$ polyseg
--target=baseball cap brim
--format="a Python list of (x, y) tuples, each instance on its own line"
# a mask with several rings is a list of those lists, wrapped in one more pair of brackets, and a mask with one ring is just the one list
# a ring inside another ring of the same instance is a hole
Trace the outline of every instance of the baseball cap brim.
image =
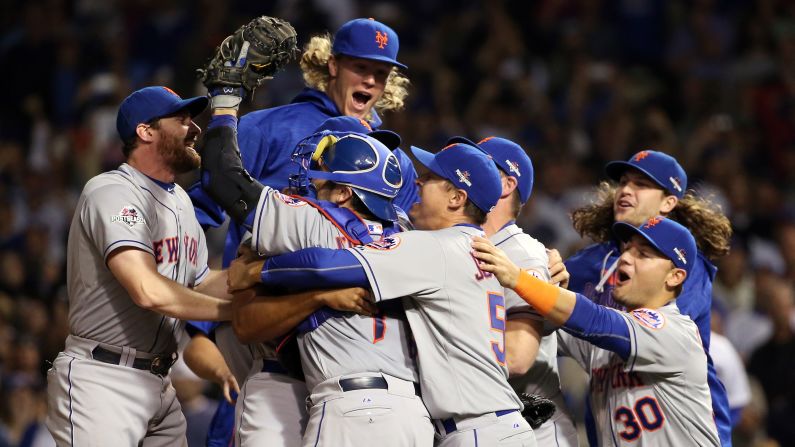
[(448, 175), (444, 171), (435, 160), (435, 155), (432, 153), (424, 150), (415, 146), (410, 146), (411, 151), (417, 160), (424, 166), (432, 172), (437, 175), (446, 179), (449, 179)]
[(620, 181), (621, 176), (629, 169), (634, 169), (642, 173), (663, 189), (668, 190), (668, 187), (657, 179), (654, 175), (647, 170), (642, 168), (637, 165), (624, 161), (613, 161), (606, 164), (605, 167), (605, 172), (609, 178), (615, 181)]
[(348, 54), (344, 51), (339, 51), (341, 52), (335, 53), (342, 55), (354, 58), (364, 59), (371, 60), (388, 63), (388, 64), (396, 66), (402, 69), (407, 69), (409, 68), (405, 65), (384, 55), (372, 54), (362, 55), (360, 54), (356, 55), (352, 54)]
[(171, 111), (160, 116), (167, 116), (183, 110), (188, 110), (192, 118), (202, 113), (206, 108), (209, 102), (208, 97), (195, 97), (193, 98), (183, 99), (174, 104)]

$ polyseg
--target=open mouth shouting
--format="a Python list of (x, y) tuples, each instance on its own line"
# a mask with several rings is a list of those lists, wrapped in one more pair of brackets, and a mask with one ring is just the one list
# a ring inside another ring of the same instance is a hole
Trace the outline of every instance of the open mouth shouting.
[(369, 93), (361, 91), (357, 91), (352, 94), (351, 100), (352, 108), (355, 112), (363, 114), (367, 111), (369, 103), (373, 97), (373, 95)]
[(616, 287), (620, 287), (627, 284), (631, 279), (631, 275), (629, 271), (626, 267), (621, 267), (616, 271), (617, 277)]

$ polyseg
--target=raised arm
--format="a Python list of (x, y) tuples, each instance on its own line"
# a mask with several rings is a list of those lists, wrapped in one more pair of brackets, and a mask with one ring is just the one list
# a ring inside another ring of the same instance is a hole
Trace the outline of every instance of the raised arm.
[(602, 348), (615, 352), (625, 359), (629, 356), (630, 350), (629, 331), (625, 319), (617, 312), (595, 304), (585, 297), (546, 282), (531, 275), (517, 266), (503, 252), (486, 239), (477, 237), (473, 239), (474, 256), (479, 259), (483, 270), (493, 273), (504, 287), (511, 288), (523, 299), (535, 308), (540, 314), (553, 323), (561, 326), (568, 332), (575, 336), (586, 340)]

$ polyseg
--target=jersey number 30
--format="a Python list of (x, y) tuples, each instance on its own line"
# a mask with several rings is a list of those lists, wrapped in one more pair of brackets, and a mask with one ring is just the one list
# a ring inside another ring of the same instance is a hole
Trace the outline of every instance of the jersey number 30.
[(506, 328), (505, 315), (505, 304), (503, 295), (489, 291), (488, 296), (488, 305), (490, 321), (490, 326), (492, 335), (496, 335), (497, 341), (491, 341), (491, 348), (496, 358), (497, 362), (501, 365), (505, 365), (505, 332)]
[(641, 398), (636, 401), (632, 409), (623, 406), (617, 409), (614, 414), (614, 420), (624, 424), (624, 430), (619, 433), (620, 437), (628, 441), (633, 441), (639, 438), (643, 430), (648, 431), (654, 431), (660, 428), (663, 424), (665, 419), (660, 409), (657, 401), (653, 397), (647, 396)]

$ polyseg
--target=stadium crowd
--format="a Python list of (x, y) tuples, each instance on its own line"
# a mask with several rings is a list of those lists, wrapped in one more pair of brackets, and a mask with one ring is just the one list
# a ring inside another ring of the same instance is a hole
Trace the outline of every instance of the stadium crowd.
[[(204, 94), (194, 73), (225, 35), (258, 14), (274, 15), (292, 22), (304, 43), (313, 34), (335, 29), (352, 17), (374, 17), (393, 27), (401, 37), (401, 60), (407, 64), (411, 88), (405, 111), (384, 116), (385, 127), (399, 133), (407, 144), (438, 148), (450, 135), (507, 136), (527, 148), (536, 169), (536, 187), (518, 222), (530, 234), (566, 256), (588, 243), (573, 230), (568, 212), (592, 198), (592, 186), (604, 177), (603, 164), (647, 148), (667, 152), (681, 161), (695, 190), (719, 203), (735, 228), (731, 253), (719, 261), (714, 290), (713, 331), (726, 337), (714, 355), (717, 364), (738, 363), (739, 371), (724, 372), (731, 407), (743, 409), (734, 430), (735, 446), (795, 446), (795, 295), (795, 4), (784, 0), (642, 0), (440, 1), (283, 0), (278, 2), (155, 0), (11, 0), (0, 3), (0, 101), (0, 258), (0, 446), (49, 446), (44, 425), (47, 362), (59, 352), (68, 331), (65, 280), (66, 237), (75, 202), (85, 182), (101, 171), (114, 168), (124, 160), (114, 123), (119, 102), (134, 89), (147, 85), (169, 85), (185, 97)], [(175, 379), (188, 420), (190, 445), (201, 445), (218, 391), (183, 368), (179, 366)], [(303, 87), (298, 67), (291, 67), (260, 89), (244, 111), (285, 103)], [(211, 237), (212, 266), (220, 266), (221, 237)], [(575, 407), (581, 399), (571, 387), (570, 400)]]

